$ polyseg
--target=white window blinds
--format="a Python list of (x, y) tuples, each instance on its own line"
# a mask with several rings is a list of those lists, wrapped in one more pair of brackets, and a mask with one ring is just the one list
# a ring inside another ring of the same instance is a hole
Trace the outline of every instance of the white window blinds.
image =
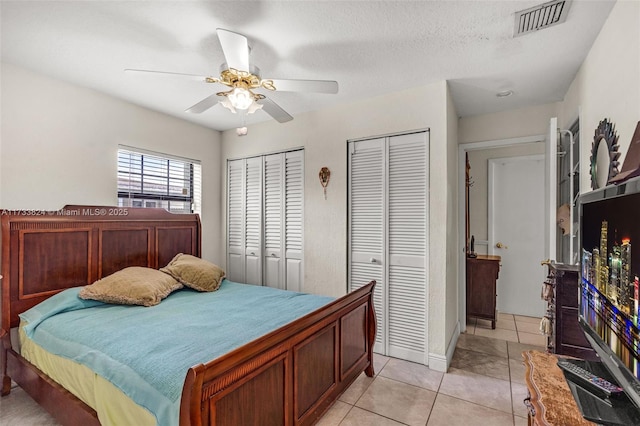
[(119, 207), (154, 207), (163, 208), (174, 213), (201, 213), (201, 166), (199, 161), (186, 159), (153, 152), (135, 150), (121, 147), (118, 151), (117, 186)]

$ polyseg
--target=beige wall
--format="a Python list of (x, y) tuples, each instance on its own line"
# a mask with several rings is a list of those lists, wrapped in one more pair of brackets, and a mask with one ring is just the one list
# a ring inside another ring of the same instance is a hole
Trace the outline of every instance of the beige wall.
[(559, 126), (566, 128), (580, 113), (581, 143), (581, 162), (580, 185), (581, 192), (590, 192), (589, 161), (594, 131), (602, 119), (608, 118), (615, 126), (619, 138), (621, 166), (640, 116), (640, 2), (636, 0), (618, 0), (615, 5), (569, 89), (559, 111)]
[(3, 62), (1, 72), (1, 128), (2, 150), (0, 159), (1, 207), (8, 209), (40, 209), (57, 210), (67, 204), (117, 205), (116, 154), (119, 144), (200, 160), (202, 164), (202, 192), (203, 257), (221, 264), (224, 258), (219, 246), (221, 217), (220, 202), (221, 182), (220, 133), (170, 116), (148, 110), (94, 91), (43, 76)]
[(473, 142), (488, 141), (546, 134), (549, 124), (549, 119), (557, 115), (557, 104), (551, 103), (508, 111), (460, 118), (458, 131), (460, 144)]
[(457, 145), (458, 135), (458, 125), (457, 112), (449, 89), (447, 92), (447, 219), (447, 240), (446, 259), (447, 269), (446, 273), (449, 283), (446, 288), (445, 321), (445, 330), (443, 346), (434, 346), (440, 349), (451, 351), (455, 348), (455, 343), (452, 339), (457, 338), (458, 310), (458, 272), (461, 250), (458, 246), (459, 237), (458, 228), (458, 172), (458, 149)]
[[(429, 351), (444, 355), (447, 326), (445, 316), (450, 309), (457, 315), (457, 300), (447, 300), (449, 286), (457, 287), (457, 278), (447, 266), (447, 259), (453, 257), (456, 271), (455, 241), (447, 243), (448, 234), (454, 233), (455, 219), (448, 210), (456, 198), (455, 181), (449, 182), (452, 174), (455, 180), (455, 172), (447, 158), (451, 150), (456, 149), (456, 139), (448, 126), (448, 98), (446, 81), (435, 84), (297, 116), (293, 121), (283, 124), (271, 121), (250, 127), (248, 136), (238, 137), (233, 130), (224, 132), (222, 155), (225, 160), (298, 147), (305, 147), (304, 251), (305, 273), (303, 291), (338, 296), (346, 293), (347, 260), (347, 140), (419, 129), (430, 128), (430, 245), (429, 258)], [(332, 173), (325, 201), (318, 179), (318, 170), (324, 166), (328, 167)], [(450, 219), (454, 225), (448, 226)]]

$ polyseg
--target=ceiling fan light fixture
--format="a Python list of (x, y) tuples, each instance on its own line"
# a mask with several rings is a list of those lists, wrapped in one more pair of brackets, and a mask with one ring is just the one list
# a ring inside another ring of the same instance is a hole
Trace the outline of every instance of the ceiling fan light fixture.
[(219, 102), (222, 106), (230, 111), (235, 114), (237, 112), (235, 108), (229, 100), (225, 97), (225, 99)]
[(325, 93), (332, 94), (338, 93), (338, 85), (337, 81), (321, 80), (262, 79), (259, 68), (250, 63), (249, 55), (251, 47), (246, 36), (229, 30), (218, 28), (217, 33), (225, 60), (221, 66), (219, 77), (161, 71), (128, 69), (125, 71), (170, 75), (186, 77), (210, 84), (217, 84), (226, 86), (225, 90), (208, 96), (184, 111), (190, 113), (199, 114), (213, 107), (218, 101), (225, 108), (235, 114), (239, 114), (244, 119), (247, 115), (261, 109), (280, 123), (286, 123), (294, 118), (272, 100), (263, 94), (254, 92), (257, 88), (272, 91)]
[(230, 111), (235, 114), (239, 112), (242, 113), (246, 111), (246, 114), (251, 114), (263, 108), (263, 105), (256, 102), (252, 98), (250, 106), (244, 110), (242, 109), (236, 109), (232, 103), (227, 96), (224, 100), (218, 101), (222, 106)]
[(261, 104), (256, 103), (258, 102), (253, 101), (247, 110), (247, 113), (250, 114), (254, 113), (254, 112), (263, 108), (263, 105)]
[(252, 104), (254, 102), (253, 97), (249, 91), (249, 90), (240, 87), (236, 87), (227, 97), (233, 107), (237, 110), (247, 110)]

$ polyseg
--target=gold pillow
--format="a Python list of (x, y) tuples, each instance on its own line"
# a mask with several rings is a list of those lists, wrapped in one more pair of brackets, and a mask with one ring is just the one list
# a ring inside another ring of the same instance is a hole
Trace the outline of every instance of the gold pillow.
[(79, 298), (96, 300), (107, 303), (133, 305), (152, 306), (158, 304), (172, 292), (184, 286), (171, 276), (152, 268), (138, 267), (129, 267), (112, 274), (84, 287), (79, 293)]
[(160, 271), (167, 273), (184, 285), (195, 290), (209, 292), (216, 291), (225, 275), (224, 271), (216, 265), (200, 258), (191, 255), (179, 253), (172, 259), (166, 267), (160, 269)]

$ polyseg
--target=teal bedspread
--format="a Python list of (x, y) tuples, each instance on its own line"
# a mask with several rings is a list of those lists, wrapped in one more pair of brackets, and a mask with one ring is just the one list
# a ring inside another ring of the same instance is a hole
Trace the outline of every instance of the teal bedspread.
[(114, 305), (80, 299), (77, 295), (81, 287), (63, 291), (22, 314), (21, 318), (28, 323), (25, 329), (27, 336), (51, 353), (65, 357), (87, 366), (119, 388), (134, 401), (154, 414), (159, 425), (174, 425), (178, 423), (180, 398), (186, 373), (189, 367), (212, 360), (308, 313), (334, 300), (329, 297), (284, 291), (271, 288), (236, 283), (224, 280), (219, 290), (211, 293), (201, 293), (186, 289), (176, 291), (158, 305), (149, 307)]

